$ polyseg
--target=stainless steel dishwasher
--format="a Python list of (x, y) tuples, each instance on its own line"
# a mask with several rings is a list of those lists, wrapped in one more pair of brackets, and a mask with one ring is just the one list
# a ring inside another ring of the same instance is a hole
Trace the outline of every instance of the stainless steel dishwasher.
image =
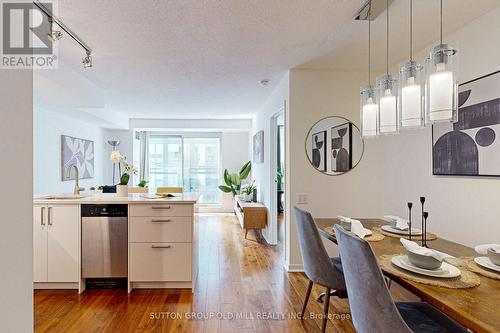
[(81, 226), (82, 230), (81, 234), (82, 278), (127, 278), (128, 267), (128, 206), (123, 204), (100, 204), (98, 205), (81, 205), (81, 211), (82, 217)]

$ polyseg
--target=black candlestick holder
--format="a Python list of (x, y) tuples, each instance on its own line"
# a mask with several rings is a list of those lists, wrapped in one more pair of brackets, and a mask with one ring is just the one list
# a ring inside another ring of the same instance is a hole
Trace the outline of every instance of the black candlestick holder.
[(409, 227), (409, 240), (413, 239), (412, 238), (412, 217), (411, 210), (413, 205), (412, 202), (409, 202), (407, 203), (409, 211), (408, 215)]
[(427, 225), (427, 219), (429, 214), (428, 212), (424, 212), (423, 215), (424, 221), (424, 225), (422, 239), (423, 241), (422, 246), (427, 247), (427, 231), (426, 233)]
[[(425, 197), (420, 197), (421, 207), (421, 232), (423, 233), (424, 231), (424, 209)], [(422, 233), (421, 240), (421, 245), (424, 246), (424, 233), (423, 235)]]

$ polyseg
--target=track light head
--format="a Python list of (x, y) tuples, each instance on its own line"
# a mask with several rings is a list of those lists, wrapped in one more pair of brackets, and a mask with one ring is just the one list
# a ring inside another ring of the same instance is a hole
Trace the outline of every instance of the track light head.
[(89, 52), (87, 52), (87, 55), (82, 59), (82, 63), (84, 68), (91, 68), (93, 66), (91, 53)]
[(63, 36), (62, 32), (60, 31), (51, 31), (51, 32), (47, 34), (48, 38), (53, 42), (60, 40)]

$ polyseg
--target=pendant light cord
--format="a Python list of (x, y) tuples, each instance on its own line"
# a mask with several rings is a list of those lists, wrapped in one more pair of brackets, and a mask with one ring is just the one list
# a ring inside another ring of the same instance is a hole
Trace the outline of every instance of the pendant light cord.
[(388, 0), (386, 0), (386, 75), (389, 75), (389, 5)]
[(410, 31), (409, 42), (410, 40), (409, 47), (410, 61), (414, 60), (413, 59), (412, 49), (413, 39), (413, 19), (412, 15), (413, 5), (412, 6), (413, 1), (411, 0), (410, 1), (410, 20), (409, 18), (410, 26)]
[(368, 17), (368, 85), (372, 84), (371, 83), (371, 0), (369, 4)]
[(440, 0), (440, 44), (444, 43), (443, 42), (443, 0)]

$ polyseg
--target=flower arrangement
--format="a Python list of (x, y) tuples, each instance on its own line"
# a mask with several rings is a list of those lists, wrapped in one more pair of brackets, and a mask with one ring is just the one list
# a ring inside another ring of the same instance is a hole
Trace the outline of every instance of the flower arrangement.
[[(112, 162), (118, 164), (119, 168), (119, 173), (121, 174), (120, 178), (120, 182), (117, 186), (117, 196), (127, 196), (128, 194), (127, 186), (130, 180), (130, 175), (137, 174), (138, 170), (135, 166), (127, 161), (125, 156), (124, 156), (118, 151), (113, 151), (111, 154), (110, 159)], [(123, 174), (121, 171), (123, 166)]]

